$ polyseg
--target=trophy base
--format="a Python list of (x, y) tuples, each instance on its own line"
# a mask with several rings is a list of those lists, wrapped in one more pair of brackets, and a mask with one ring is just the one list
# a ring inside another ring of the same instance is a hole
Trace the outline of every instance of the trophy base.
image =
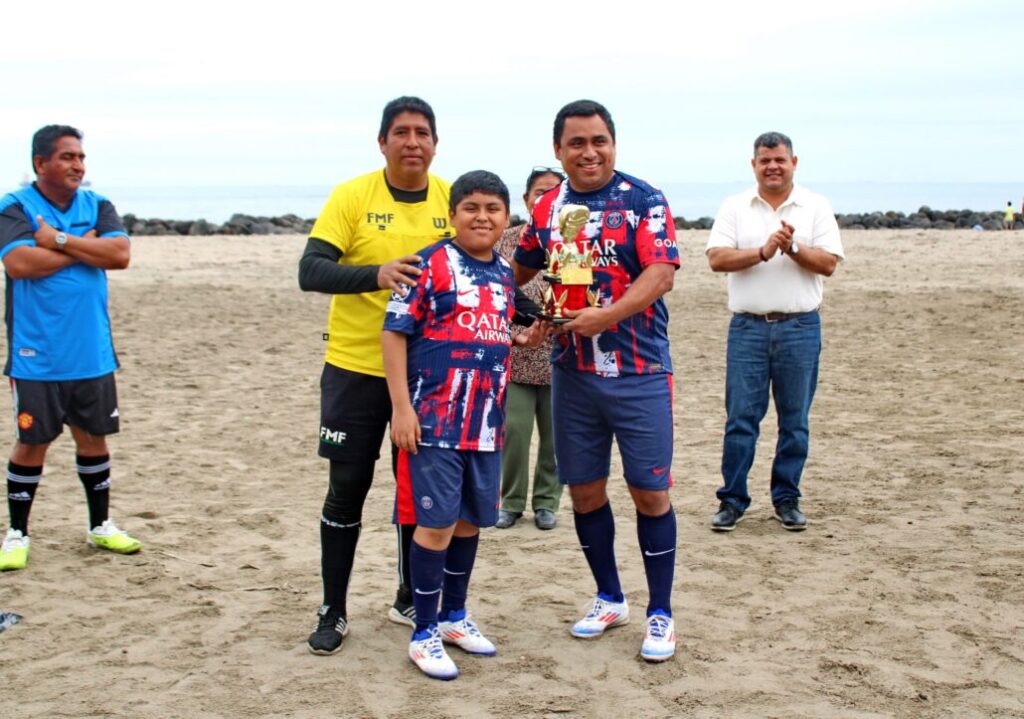
[(538, 319), (557, 325), (561, 325), (566, 324), (572, 321), (572, 318), (552, 315), (545, 313), (537, 313), (532, 316)]

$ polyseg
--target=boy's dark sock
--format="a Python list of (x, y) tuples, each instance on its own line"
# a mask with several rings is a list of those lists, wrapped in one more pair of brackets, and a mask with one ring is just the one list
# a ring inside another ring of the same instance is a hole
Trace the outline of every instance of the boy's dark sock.
[(615, 527), (610, 502), (606, 502), (603, 506), (589, 513), (574, 512), (575, 527), (578, 538), (597, 585), (598, 593), (606, 596), (610, 601), (619, 602), (624, 601), (615, 561), (614, 550), (614, 541)]
[(11, 528), (20, 531), (23, 535), (28, 536), (28, 521), (35, 494), (42, 476), (43, 466), (30, 467), (9, 462), (7, 478), (8, 502)]
[(354, 562), (355, 553), (361, 530), (361, 522), (347, 523), (324, 512), (321, 517), (320, 527), (321, 547), (321, 564), (323, 584), (323, 603), (339, 611), (343, 617), (347, 617), (346, 601), (348, 585)]
[(420, 632), (438, 621), (438, 604), (444, 581), (444, 570), (447, 550), (438, 551), (426, 549), (413, 540), (410, 552), (410, 564), (412, 579), (412, 596), (416, 614), (415, 632)]
[(648, 617), (656, 610), (660, 610), (671, 617), (671, 600), (676, 554), (676, 544), (677, 536), (675, 511), (670, 507), (666, 513), (655, 518), (637, 512), (637, 534), (644, 562), (649, 592)]
[(442, 601), (440, 619), (446, 620), (450, 612), (461, 610), (465, 608), (469, 583), (477, 552), (479, 541), (479, 533), (469, 537), (463, 537), (453, 536), (448, 547), (444, 569)]
[(89, 528), (93, 529), (103, 524), (109, 517), (110, 475), (111, 462), (109, 454), (99, 456), (89, 457), (76, 454), (76, 469), (81, 482), (84, 488), (89, 512)]

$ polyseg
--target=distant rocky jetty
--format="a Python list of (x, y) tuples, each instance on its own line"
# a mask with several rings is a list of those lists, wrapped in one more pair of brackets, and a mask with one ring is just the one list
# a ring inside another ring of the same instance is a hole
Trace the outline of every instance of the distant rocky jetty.
[[(134, 236), (159, 235), (202, 236), (213, 235), (308, 235), (315, 219), (304, 219), (292, 214), (275, 217), (267, 217), (236, 214), (223, 224), (210, 223), (205, 220), (179, 220), (143, 219), (127, 213), (123, 218), (127, 232)], [(846, 229), (969, 229), (979, 226), (985, 230), (1003, 230), (1003, 211), (979, 212), (971, 210), (957, 210), (937, 211), (925, 206), (910, 215), (894, 211), (835, 215), (840, 227)], [(678, 216), (674, 218), (676, 229), (710, 229), (713, 223), (712, 216), (689, 220)], [(512, 215), (511, 222), (513, 226), (524, 221), (517, 215)]]
[(314, 219), (304, 219), (292, 214), (275, 217), (252, 216), (243, 214), (235, 214), (226, 222), (222, 224), (211, 223), (203, 219), (197, 220), (172, 220), (139, 218), (131, 214), (125, 214), (122, 219), (128, 233), (135, 236), (170, 235), (195, 236), (218, 235), (308, 235), (314, 223)]

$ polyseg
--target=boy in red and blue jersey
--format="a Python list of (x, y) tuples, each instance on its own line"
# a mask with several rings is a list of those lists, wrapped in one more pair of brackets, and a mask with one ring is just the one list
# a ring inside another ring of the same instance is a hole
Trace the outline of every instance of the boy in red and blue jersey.
[(615, 168), (615, 129), (606, 107), (583, 99), (562, 107), (554, 123), (554, 150), (568, 178), (537, 200), (531, 221), (514, 256), (517, 283), (524, 284), (546, 265), (547, 253), (554, 255), (565, 241), (559, 227), (560, 211), (567, 205), (585, 205), (590, 216), (575, 239), (575, 250), (593, 258), (593, 282), (588, 289), (596, 304), (562, 310), (571, 321), (563, 325), (552, 352), (552, 415), (559, 480), (570, 487), (577, 535), (598, 588), (588, 614), (571, 628), (572, 635), (583, 639), (600, 637), (606, 629), (628, 623), (630, 611), (619, 581), (614, 553), (614, 518), (606, 492), (613, 436), (621, 453), (624, 473), (637, 514), (637, 531), (647, 577), (649, 597), (641, 657), (652, 662), (666, 661), (675, 653), (675, 632), (671, 603), (676, 541), (676, 522), (669, 496), (673, 448), (672, 365), (667, 331), (668, 315), (662, 296), (671, 290), (679, 262), (673, 220), (662, 192)]
[[(429, 677), (454, 680), (459, 671), (444, 649), (443, 642), (453, 643), (471, 654), (493, 655), (496, 651), (466, 612), (468, 585), (476, 554), (480, 527), (494, 526), (498, 515), (505, 392), (508, 373), (513, 316), (523, 325), (533, 321), (516, 314), (515, 284), (510, 264), (493, 249), (509, 220), (509, 193), (503, 182), (493, 173), (478, 171), (465, 174), (452, 185), (450, 199), (451, 223), (457, 235), (419, 251), (421, 275), (405, 294), (394, 293), (386, 309), (382, 342), (385, 371), (393, 408), (390, 436), (399, 449), (396, 513), (399, 523), (416, 523), (410, 555), (416, 621), (408, 656)], [(539, 343), (540, 326), (529, 338)]]

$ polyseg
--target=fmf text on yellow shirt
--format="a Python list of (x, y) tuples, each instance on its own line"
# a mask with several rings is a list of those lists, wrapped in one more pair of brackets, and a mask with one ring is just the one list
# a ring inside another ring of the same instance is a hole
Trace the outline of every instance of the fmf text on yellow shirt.
[[(339, 265), (381, 265), (401, 257), (413, 254), (440, 239), (453, 236), (448, 220), (450, 185), (430, 174), (426, 201), (417, 203), (396, 202), (387, 186), (383, 169), (339, 185), (333, 190), (310, 233), (310, 237), (326, 241), (343, 252)], [(381, 334), (385, 307), (392, 291), (380, 290), (373, 292), (333, 295), (328, 322), (328, 342), (325, 361), (345, 370), (384, 377), (381, 347)]]

